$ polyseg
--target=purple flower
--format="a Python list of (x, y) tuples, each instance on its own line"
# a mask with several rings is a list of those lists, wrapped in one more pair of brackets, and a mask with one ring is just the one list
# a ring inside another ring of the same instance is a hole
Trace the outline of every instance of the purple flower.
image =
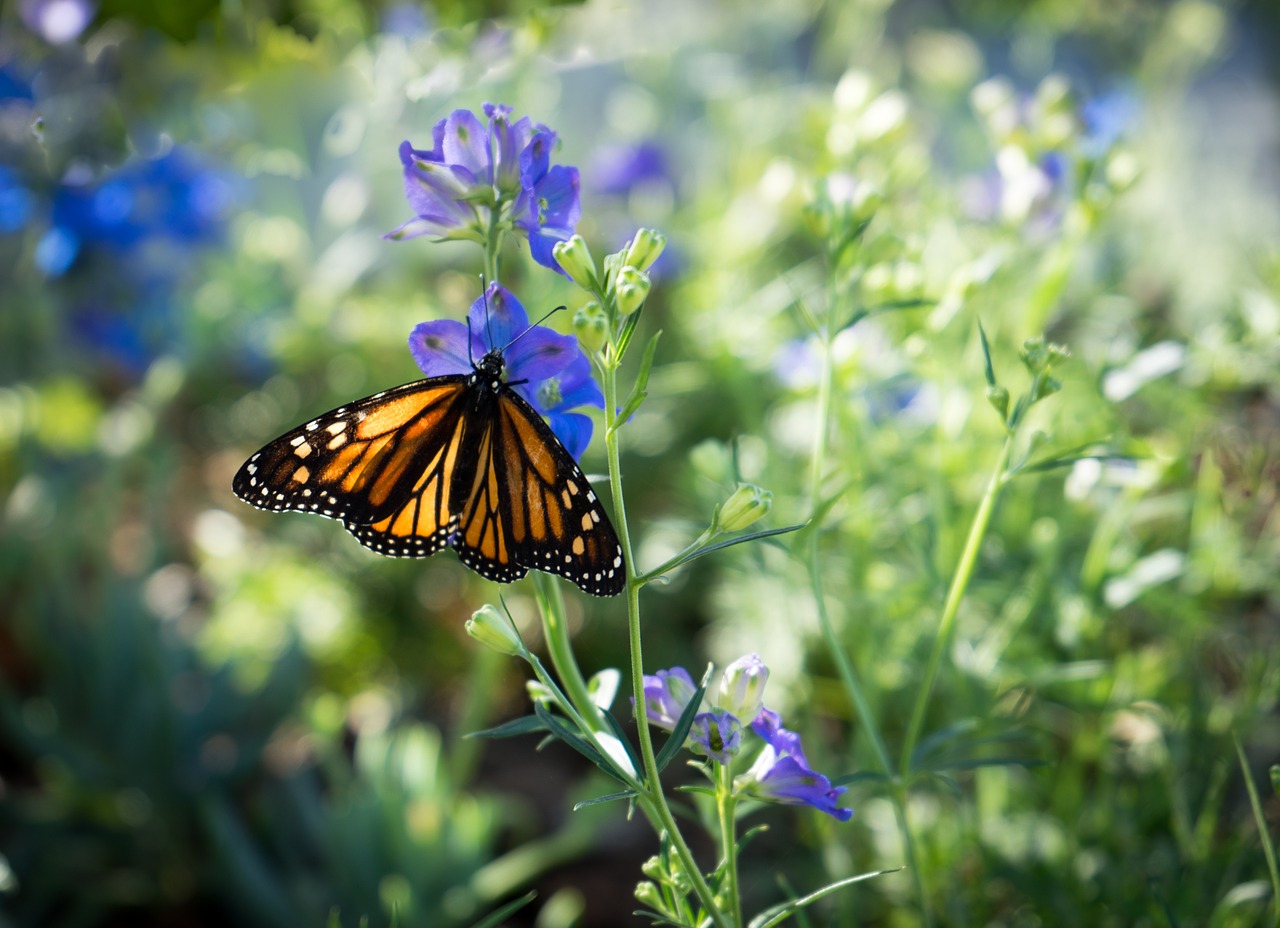
[(741, 749), (742, 725), (737, 717), (723, 709), (715, 708), (708, 712), (701, 713), (694, 718), (689, 734), (690, 748), (696, 753), (705, 755), (722, 764), (730, 763), (732, 759)]
[(674, 667), (670, 670), (660, 670), (654, 675), (643, 675), (647, 722), (668, 731), (672, 731), (697, 689), (688, 673), (683, 667)]
[(96, 14), (97, 3), (86, 0), (22, 0), (17, 10), (27, 27), (51, 44), (60, 45), (74, 40), (82, 33)]
[(429, 234), (442, 240), (461, 239), (486, 243), (492, 219), (521, 230), (529, 239), (531, 254), (542, 265), (559, 270), (551, 251), (555, 243), (570, 237), (580, 216), (578, 169), (550, 164), (550, 153), (557, 139), (554, 131), (525, 117), (512, 123), (510, 107), (488, 103), (483, 107), (488, 126), (469, 110), (456, 110), (434, 126), (431, 150), (415, 149), (407, 140), (400, 147), (406, 197), (417, 216), (384, 236), (395, 241)]
[(852, 810), (838, 807), (836, 803), (841, 795), (847, 791), (845, 787), (833, 787), (828, 778), (809, 767), (797, 734), (781, 727), (779, 714), (765, 709), (752, 725), (752, 730), (766, 741), (766, 745), (748, 771), (735, 779), (735, 789), (763, 801), (789, 805), (807, 805), (845, 822), (852, 816)]
[(472, 373), (473, 364), (494, 348), (503, 350), (507, 383), (517, 382), (513, 388), (541, 414), (549, 416), (551, 429), (575, 458), (585, 449), (592, 434), (591, 420), (584, 415), (565, 411), (584, 404), (603, 408), (603, 396), (591, 376), (590, 364), (573, 336), (559, 334), (544, 326), (531, 326), (523, 306), (504, 288), (495, 281), (471, 307), (468, 326), (453, 320), (440, 320), (418, 324), (409, 335), (409, 350), (426, 377)]
[(637, 187), (659, 184), (673, 186), (665, 152), (656, 143), (645, 142), (631, 145), (623, 144), (603, 146), (594, 154), (590, 174), (593, 180), (592, 189), (606, 195), (625, 196)]

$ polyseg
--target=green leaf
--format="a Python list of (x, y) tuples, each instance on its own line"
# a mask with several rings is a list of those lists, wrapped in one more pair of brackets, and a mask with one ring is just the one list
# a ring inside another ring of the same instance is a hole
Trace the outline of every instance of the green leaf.
[[(805, 527), (809, 523), (802, 523), (778, 528), (759, 531), (736, 537), (701, 548), (661, 567), (661, 574), (665, 574), (698, 558), (715, 551), (758, 539), (767, 538), (793, 532)], [(659, 575), (645, 574), (638, 578), (638, 582), (644, 584), (657, 580)]]
[(633, 790), (628, 789), (623, 791), (617, 792), (578, 802), (572, 807), (574, 812), (587, 807), (619, 800), (630, 799), (635, 798), (638, 794)]
[(770, 928), (781, 923), (802, 908), (807, 906), (843, 887), (876, 877), (896, 872), (902, 868), (869, 872), (832, 883), (803, 897), (771, 907), (761, 912), (750, 921), (748, 928)]
[[(1232, 737), (1245, 783), (1261, 842), (1271, 881), (1272, 899), (1280, 899), (1280, 867), (1277, 863), (1277, 857), (1275, 847), (1257, 789), (1250, 772), (1247, 759), (1239, 740), (1233, 732)], [(1274, 782), (1276, 767), (1271, 767)]]
[(499, 909), (494, 911), (472, 926), (472, 928), (497, 928), (505, 919), (530, 903), (537, 895), (536, 891), (531, 891), (526, 894), (508, 903)]
[(618, 720), (611, 712), (601, 709), (602, 713), (614, 734), (626, 752), (631, 762), (633, 770), (639, 772), (644, 770), (643, 763), (630, 741), (627, 734)]
[(1269, 769), (1269, 774), (1272, 787), (1274, 792), (1280, 797), (1280, 765), (1272, 765)]
[(641, 406), (647, 397), (647, 385), (657, 343), (663, 331), (659, 330), (650, 339), (641, 358), (640, 366), (637, 372), (635, 383), (629, 396), (623, 406), (616, 419), (613, 431), (628, 420)]
[(677, 722), (671, 734), (656, 757), (656, 766), (659, 771), (664, 770), (685, 742), (694, 719), (700, 711), (710, 676), (704, 673), (704, 677), (695, 693), (690, 699)]
[(554, 715), (542, 705), (536, 703), (535, 708), (539, 718), (543, 720), (552, 735), (581, 754), (606, 774), (622, 783), (626, 783), (626, 779), (613, 762), (599, 751), (596, 747), (570, 727), (568, 723)]
[(1086, 449), (1096, 446), (1098, 442), (1091, 442), (1058, 454), (1052, 458), (1042, 459), (1018, 468), (1018, 473), (1029, 473), (1042, 472), (1072, 466), (1078, 461), (1085, 460), (1094, 460), (1106, 462), (1132, 462), (1137, 460), (1131, 456), (1101, 453), (1081, 453)]
[(639, 318), (644, 312), (643, 307), (627, 317), (617, 341), (617, 358), (619, 361), (624, 357), (630, 342), (638, 325)]
[(537, 715), (518, 718), (492, 728), (465, 734), (464, 738), (478, 738), (495, 739), (511, 737), (538, 732), (548, 731), (547, 727)]
[(648, 919), (655, 924), (663, 924), (673, 926), (676, 928), (688, 928), (684, 923), (673, 920), (667, 916), (650, 910), (634, 910), (633, 915), (639, 917)]
[(992, 387), (997, 386), (997, 382), (994, 372), (988, 340), (980, 319), (978, 325), (981, 345), (984, 357), (984, 373), (988, 386)]

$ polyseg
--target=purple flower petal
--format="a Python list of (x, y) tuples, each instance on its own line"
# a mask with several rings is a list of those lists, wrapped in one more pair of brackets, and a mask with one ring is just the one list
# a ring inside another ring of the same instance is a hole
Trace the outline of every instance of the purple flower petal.
[(579, 171), (576, 167), (557, 165), (549, 170), (535, 188), (539, 209), (538, 225), (564, 230), (571, 234), (581, 216)]
[(747, 776), (757, 775), (762, 760), (769, 760), (766, 771), (745, 788), (746, 793), (762, 800), (787, 805), (808, 805), (841, 821), (848, 821), (854, 811), (836, 806), (839, 797), (848, 790), (844, 787), (833, 787), (827, 777), (813, 771), (791, 755), (777, 758), (773, 748), (766, 748)]
[(593, 371), (589, 360), (579, 352), (576, 358), (558, 377), (558, 384), (560, 395), (560, 402), (548, 408), (549, 412), (586, 405), (604, 409), (604, 397), (593, 376)]
[(649, 723), (665, 730), (672, 730), (697, 689), (687, 671), (681, 667), (674, 667), (669, 670), (661, 670), (653, 675), (643, 675), (646, 716)]
[(458, 109), (447, 118), (442, 141), (443, 160), (448, 164), (464, 167), (479, 181), (487, 184), (492, 182), (488, 132), (483, 124), (471, 111)]
[[(495, 281), (490, 283), (483, 296), (473, 303), (469, 312), (469, 321), (474, 345), (478, 346), (477, 359), (494, 348), (504, 349), (517, 337), (529, 329), (528, 316), (521, 303), (508, 291)], [(511, 354), (506, 354), (509, 379), (520, 379), (511, 376), (512, 362)]]
[(701, 713), (695, 717), (689, 732), (689, 744), (692, 751), (709, 757), (722, 764), (728, 764), (740, 750), (742, 725), (739, 720), (729, 712), (716, 707), (713, 711)]
[(779, 753), (795, 757), (803, 764), (808, 765), (798, 734), (781, 727), (779, 714), (763, 707), (760, 713), (751, 725), (753, 731)]
[(409, 335), (409, 349), (415, 361), (426, 376), (431, 377), (449, 374), (470, 373), (472, 366), (468, 351), (468, 340), (466, 326), (454, 320), (439, 320), (418, 324)]

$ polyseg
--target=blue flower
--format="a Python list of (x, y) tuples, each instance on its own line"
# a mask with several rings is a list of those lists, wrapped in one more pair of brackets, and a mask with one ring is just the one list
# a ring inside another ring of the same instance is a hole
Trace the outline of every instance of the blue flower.
[(453, 320), (440, 320), (418, 324), (409, 335), (409, 350), (426, 377), (471, 373), (474, 363), (494, 348), (503, 350), (508, 383), (514, 382), (514, 389), (541, 414), (549, 417), (552, 430), (576, 459), (588, 445), (593, 430), (590, 418), (566, 410), (587, 404), (603, 409), (604, 397), (591, 377), (590, 364), (572, 335), (561, 335), (544, 326), (531, 326), (523, 306), (504, 288), (494, 281), (470, 309), (468, 326)]
[(847, 791), (845, 787), (833, 787), (829, 779), (811, 769), (805, 756), (797, 734), (781, 727), (779, 714), (765, 709), (752, 725), (752, 730), (765, 741), (766, 745), (748, 771), (735, 779), (735, 789), (760, 800), (787, 805), (807, 805), (845, 822), (852, 816), (852, 810), (837, 806), (838, 798)]
[(591, 189), (605, 195), (625, 196), (638, 187), (657, 185), (674, 186), (665, 153), (661, 147), (651, 142), (602, 146), (594, 155), (590, 169), (590, 175), (593, 180)]
[(556, 242), (570, 238), (580, 216), (578, 169), (550, 164), (550, 153), (557, 139), (554, 131), (525, 117), (513, 122), (510, 107), (488, 103), (484, 104), (487, 126), (471, 111), (458, 109), (434, 125), (432, 149), (416, 149), (406, 140), (400, 147), (406, 197), (416, 216), (384, 236), (395, 241), (429, 234), (441, 240), (471, 240), (486, 244), (492, 219), (523, 232), (528, 238), (532, 256), (543, 266), (560, 270), (550, 251)]
[(0, 234), (8, 234), (18, 231), (26, 225), (32, 214), (34, 206), (34, 200), (31, 193), (8, 167), (0, 164)]
[(649, 723), (665, 730), (672, 730), (697, 690), (688, 672), (683, 667), (674, 667), (670, 670), (660, 670), (656, 674), (643, 676), (646, 714)]
[(707, 756), (722, 764), (728, 764), (741, 749), (742, 733), (742, 725), (736, 716), (721, 708), (715, 708), (708, 712), (701, 713), (694, 718), (689, 734), (690, 747), (696, 753)]

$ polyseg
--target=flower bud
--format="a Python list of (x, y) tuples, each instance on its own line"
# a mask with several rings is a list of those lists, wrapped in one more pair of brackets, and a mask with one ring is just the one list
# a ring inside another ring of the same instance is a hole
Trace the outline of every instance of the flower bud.
[(635, 897), (639, 903), (659, 913), (667, 914), (668, 910), (661, 892), (655, 884), (644, 880), (638, 884), (635, 890)]
[(637, 232), (630, 243), (623, 258), (623, 264), (634, 268), (640, 271), (646, 271), (657, 259), (665, 249), (666, 239), (661, 233), (653, 229), (641, 228)]
[(716, 528), (722, 532), (738, 531), (747, 527), (768, 513), (772, 504), (773, 496), (771, 492), (750, 484), (741, 484), (721, 507), (716, 520)]
[(494, 606), (487, 604), (478, 610), (473, 615), (465, 624), (466, 631), (475, 640), (500, 653), (515, 656), (525, 653), (525, 647), (510, 619), (500, 613)]
[(992, 385), (987, 388), (986, 393), (987, 402), (1007, 421), (1008, 416), (1009, 398), (1009, 391), (1005, 387), (998, 385)]
[(576, 234), (566, 241), (558, 242), (553, 248), (553, 256), (564, 272), (576, 283), (585, 290), (594, 291), (598, 285), (598, 278), (594, 261), (582, 236)]
[(596, 352), (603, 348), (608, 336), (608, 322), (606, 313), (598, 301), (592, 300), (576, 310), (573, 319), (573, 327), (575, 334), (583, 348), (589, 352)]
[(723, 672), (718, 690), (713, 704), (749, 724), (755, 720), (763, 707), (763, 695), (769, 672), (768, 668), (756, 653), (750, 653), (729, 664)]
[(642, 271), (628, 265), (623, 267), (618, 273), (615, 285), (616, 302), (620, 316), (628, 316), (637, 311), (643, 304), (648, 294), (651, 284), (648, 275)]

